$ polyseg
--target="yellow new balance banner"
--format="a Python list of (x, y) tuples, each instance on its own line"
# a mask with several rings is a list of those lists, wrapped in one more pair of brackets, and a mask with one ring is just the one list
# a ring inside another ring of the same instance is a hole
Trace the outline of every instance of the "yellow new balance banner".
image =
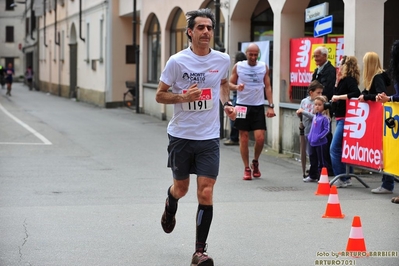
[(384, 121), (388, 118), (390, 117), (394, 118), (394, 127), (391, 128), (384, 122), (383, 129), (383, 158), (384, 172), (395, 175), (399, 175), (399, 126), (398, 128), (399, 122), (399, 103), (395, 102), (393, 103), (389, 102), (384, 104), (383, 113), (384, 111), (383, 117)]

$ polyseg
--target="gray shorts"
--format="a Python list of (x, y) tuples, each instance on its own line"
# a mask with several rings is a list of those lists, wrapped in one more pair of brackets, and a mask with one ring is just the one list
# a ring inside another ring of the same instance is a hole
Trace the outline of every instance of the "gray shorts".
[(176, 180), (183, 180), (188, 178), (190, 174), (195, 174), (198, 176), (205, 176), (216, 180), (219, 171), (220, 153), (220, 143), (219, 138), (207, 140), (192, 140), (177, 138), (168, 134), (169, 139), (168, 152), (168, 167), (172, 168), (173, 176)]

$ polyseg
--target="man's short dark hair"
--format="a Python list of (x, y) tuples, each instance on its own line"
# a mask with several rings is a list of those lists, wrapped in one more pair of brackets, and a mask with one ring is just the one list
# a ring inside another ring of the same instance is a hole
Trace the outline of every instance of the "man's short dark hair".
[(190, 41), (192, 40), (188, 33), (188, 29), (192, 29), (193, 31), (195, 24), (195, 18), (198, 17), (202, 17), (211, 19), (212, 23), (212, 27), (214, 30), (215, 26), (215, 17), (213, 12), (208, 8), (204, 8), (206, 9), (201, 9), (187, 12), (186, 15), (187, 24), (186, 33), (187, 36)]

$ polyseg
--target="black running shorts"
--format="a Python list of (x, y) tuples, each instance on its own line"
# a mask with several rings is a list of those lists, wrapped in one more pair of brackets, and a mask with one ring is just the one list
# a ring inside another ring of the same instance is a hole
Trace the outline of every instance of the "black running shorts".
[(174, 179), (183, 180), (189, 177), (190, 174), (195, 174), (198, 176), (203, 176), (215, 179), (217, 178), (219, 170), (220, 152), (220, 142), (219, 138), (207, 140), (192, 140), (177, 138), (168, 134), (169, 139), (168, 152), (168, 165), (172, 170)]
[(263, 105), (259, 106), (252, 106), (237, 104), (237, 106), (243, 106), (247, 107), (247, 111), (246, 116), (245, 118), (241, 118), (237, 117), (234, 123), (234, 126), (239, 130), (247, 131), (262, 130), (266, 130), (266, 128), (265, 109)]

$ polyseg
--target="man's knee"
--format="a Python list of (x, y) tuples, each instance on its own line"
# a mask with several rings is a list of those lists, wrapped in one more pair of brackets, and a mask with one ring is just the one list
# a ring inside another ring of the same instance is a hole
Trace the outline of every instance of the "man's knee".
[(175, 182), (174, 186), (172, 188), (172, 194), (175, 198), (179, 199), (183, 197), (187, 194), (189, 186), (185, 183)]
[(205, 186), (207, 187), (200, 188), (198, 191), (198, 198), (203, 202), (208, 202), (212, 200), (213, 194), (213, 186)]

